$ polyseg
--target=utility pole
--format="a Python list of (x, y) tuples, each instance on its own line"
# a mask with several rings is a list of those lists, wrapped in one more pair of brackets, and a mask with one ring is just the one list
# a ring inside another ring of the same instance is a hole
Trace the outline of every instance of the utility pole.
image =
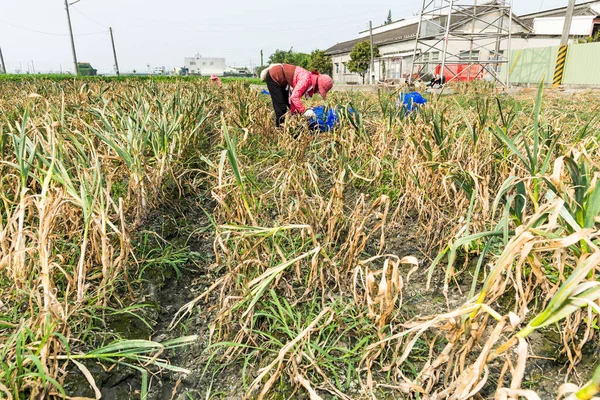
[(265, 66), (264, 65), (263, 60), (263, 50), (260, 51), (261, 61), (261, 67)]
[(554, 77), (553, 82), (553, 87), (557, 87), (561, 85), (563, 80), (565, 66), (567, 57), (568, 49), (568, 44), (574, 11), (575, 4), (575, 0), (570, 0), (567, 8), (561, 41), (556, 64)]
[(74, 69), (76, 77), (78, 74), (78, 64), (75, 46), (72, 27), (70, 15), (69, 6), (68, 0), (65, 0), (65, 5), (68, 22), (69, 31), (71, 44), (73, 58), (75, 70)]
[(568, 44), (569, 36), (572, 23), (573, 13), (574, 15), (575, 0), (569, 0), (569, 4), (567, 10), (565, 20), (562, 37), (561, 38), (561, 46), (569, 45)]
[(370, 38), (370, 67), (369, 71), (370, 75), (370, 79), (369, 81), (371, 85), (374, 83), (374, 61), (373, 40), (372, 21), (369, 22)]
[[(477, 17), (477, 0), (474, 0), (474, 4), (472, 9), (473, 11), (473, 16), (472, 31), (473, 35), (475, 33)], [(472, 62), (473, 60), (474, 40), (472, 36), (470, 39), (469, 57), (469, 61)], [(467, 76), (468, 82), (471, 82), (471, 64), (468, 69)], [(502, 21), (503, 17), (501, 14), (500, 18)], [(479, 59), (479, 55), (477, 58)]]
[(0, 48), (0, 58), (1, 70), (3, 74), (6, 74), (6, 67), (1, 47)]
[(116, 50), (114, 40), (113, 31), (112, 27), (109, 28), (110, 32), (111, 40), (114, 58), (115, 67), (117, 76), (120, 76), (119, 66), (118, 63)]

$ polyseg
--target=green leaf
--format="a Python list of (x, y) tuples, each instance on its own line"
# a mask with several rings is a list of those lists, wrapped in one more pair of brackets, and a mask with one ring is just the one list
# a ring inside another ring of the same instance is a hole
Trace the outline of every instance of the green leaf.
[(516, 155), (517, 155), (522, 162), (525, 168), (532, 174), (534, 173), (531, 167), (529, 159), (520, 152), (517, 147), (513, 140), (509, 138), (499, 126), (495, 126), (491, 131), (496, 137)]
[(595, 218), (600, 215), (600, 179), (598, 179), (595, 186), (592, 190), (587, 199), (585, 209), (586, 207), (585, 213), (584, 228), (593, 228), (595, 225)]

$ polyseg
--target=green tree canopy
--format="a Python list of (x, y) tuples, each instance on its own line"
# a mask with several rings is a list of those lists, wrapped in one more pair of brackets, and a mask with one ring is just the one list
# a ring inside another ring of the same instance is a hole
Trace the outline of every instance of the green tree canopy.
[(388, 15), (386, 21), (385, 20), (384, 25), (387, 25), (392, 23), (393, 22), (392, 19), (392, 15), (391, 8), (388, 13)]
[(254, 71), (256, 76), (259, 77), (260, 77), (261, 74), (264, 69), (268, 67), (266, 66), (257, 66)]
[(311, 52), (308, 67), (310, 71), (316, 70), (320, 73), (327, 74), (331, 74), (333, 66), (331, 57), (325, 55), (325, 50), (315, 50)]
[[(368, 41), (363, 41), (356, 44), (352, 50), (350, 54), (351, 59), (347, 64), (348, 70), (352, 72), (358, 73), (362, 78), (363, 85), (365, 81), (365, 76), (369, 70), (370, 64), (371, 55), (370, 44)], [(378, 47), (373, 45), (373, 54), (374, 58), (378, 58), (380, 56)]]
[(277, 49), (275, 51), (269, 58), (268, 63), (271, 64), (275, 64), (282, 63), (291, 64), (305, 68), (307, 68), (310, 60), (310, 55), (305, 53), (294, 52), (292, 47), (288, 51)]
[(299, 53), (294, 53), (293, 62), (290, 63), (292, 64), (307, 69), (310, 61), (310, 54), (304, 53)]

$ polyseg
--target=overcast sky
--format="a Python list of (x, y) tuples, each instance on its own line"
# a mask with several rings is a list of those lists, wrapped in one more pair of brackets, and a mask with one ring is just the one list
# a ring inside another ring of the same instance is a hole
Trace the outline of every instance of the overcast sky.
[[(308, 52), (317, 48), (325, 49), (336, 43), (356, 38), (358, 32), (367, 28), (369, 19), (376, 26), (382, 24), (391, 8), (394, 20), (415, 15), (422, 2), (415, 0), (386, 1), (376, 0), (316, 0), (294, 1), (234, 0), (222, 1), (174, 0), (82, 0), (70, 8), (79, 62), (89, 62), (102, 73), (113, 72), (113, 61), (108, 27), (113, 26), (121, 71), (148, 71), (147, 65), (174, 67), (183, 65), (183, 58), (198, 53), (206, 57), (225, 57), (228, 65), (255, 65), (260, 63), (260, 50), (264, 49), (265, 61), (276, 48)], [(9, 72), (34, 70), (44, 72), (73, 70), (64, 0), (0, 0), (0, 43)], [(521, 14), (566, 5), (568, 0), (514, 0), (516, 13)]]

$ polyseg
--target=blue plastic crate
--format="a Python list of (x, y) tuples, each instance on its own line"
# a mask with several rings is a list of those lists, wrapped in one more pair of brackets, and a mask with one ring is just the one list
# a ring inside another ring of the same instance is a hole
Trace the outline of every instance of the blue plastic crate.
[[(311, 110), (315, 113), (316, 117), (311, 118), (309, 121), (309, 125), (312, 129), (321, 131), (322, 132), (328, 132), (334, 129), (337, 125), (339, 123), (341, 110), (337, 108), (328, 108), (324, 106), (311, 107)], [(347, 110), (352, 113), (353, 112), (352, 108)]]
[(427, 103), (427, 99), (424, 98), (420, 93), (416, 92), (411, 92), (407, 93), (400, 93), (399, 98), (397, 105), (398, 107), (402, 106), (405, 110), (407, 115), (414, 111), (417, 111), (419, 108)]

